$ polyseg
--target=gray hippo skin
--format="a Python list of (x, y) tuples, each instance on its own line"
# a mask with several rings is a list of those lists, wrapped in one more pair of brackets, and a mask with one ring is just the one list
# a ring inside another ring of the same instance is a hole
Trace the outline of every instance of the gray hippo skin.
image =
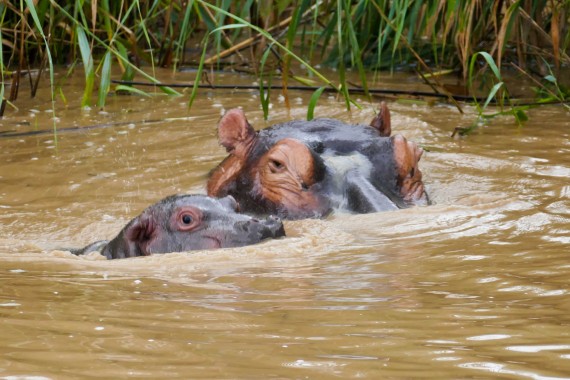
[(252, 128), (241, 109), (232, 109), (223, 116), (218, 125), (218, 138), (229, 154), (210, 174), (207, 190), (210, 196), (233, 196), (240, 204), (242, 211), (262, 215), (274, 214), (284, 218), (295, 219), (325, 216), (334, 209), (356, 213), (367, 213), (427, 204), (428, 200), (418, 165), (423, 150), (414, 143), (399, 135), (391, 136), (390, 114), (386, 104), (382, 103), (378, 114), (369, 125), (350, 125), (334, 119), (297, 120), (276, 125), (257, 131)]
[(108, 259), (117, 259), (163, 253), (245, 246), (258, 243), (265, 239), (285, 236), (283, 225), (279, 218), (271, 216), (264, 220), (259, 220), (237, 212), (239, 206), (232, 196), (217, 199), (202, 195), (172, 195), (149, 207), (128, 223), (112, 241), (99, 241), (77, 250), (70, 251), (78, 256), (97, 250)]

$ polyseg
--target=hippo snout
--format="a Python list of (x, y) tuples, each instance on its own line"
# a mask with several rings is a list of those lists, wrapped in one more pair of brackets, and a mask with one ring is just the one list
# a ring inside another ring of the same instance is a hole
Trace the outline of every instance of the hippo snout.
[(285, 236), (285, 232), (284, 227), (282, 221), (279, 217), (275, 216), (269, 216), (269, 217), (265, 219), (266, 220), (260, 223), (262, 223), (271, 231), (271, 235), (267, 236), (270, 237), (280, 237)]
[(285, 232), (283, 224), (280, 218), (273, 216), (267, 218), (262, 220), (254, 219), (253, 218), (246, 221), (240, 221), (235, 224), (235, 229), (246, 235), (249, 240), (253, 241), (257, 240), (257, 241), (269, 238), (275, 238), (285, 236)]

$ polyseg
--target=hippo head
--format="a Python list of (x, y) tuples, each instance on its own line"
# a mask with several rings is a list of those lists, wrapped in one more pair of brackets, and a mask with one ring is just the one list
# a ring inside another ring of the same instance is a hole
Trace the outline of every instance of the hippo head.
[(218, 199), (200, 195), (175, 195), (166, 198), (148, 208), (126, 225), (116, 238), (109, 242), (102, 250), (102, 254), (109, 259), (143, 256), (157, 253), (178, 252), (243, 246), (257, 243), (267, 238), (277, 238), (285, 235), (283, 226), (280, 220), (274, 216), (261, 221), (244, 214), (237, 213), (238, 203), (230, 196)]
[(232, 195), (239, 201), (241, 206), (249, 212), (264, 214), (275, 214), (291, 219), (296, 219), (326, 215), (331, 209), (329, 202), (322, 192), (322, 182), (325, 177), (326, 167), (322, 158), (303, 142), (292, 138), (285, 138), (272, 145), (261, 140), (248, 122), (243, 112), (239, 109), (232, 109), (221, 119), (219, 126), (219, 142), (230, 154), (219, 167), (214, 170), (208, 183), (208, 194), (218, 196)]
[(334, 208), (343, 208), (353, 212), (363, 213), (401, 208), (416, 204), (425, 204), (427, 200), (418, 164), (423, 150), (400, 135), (391, 136), (390, 114), (386, 105), (382, 103), (379, 113), (368, 126), (349, 125), (333, 119), (317, 119), (310, 121), (295, 121), (276, 125), (256, 132), (252, 127), (241, 109), (230, 109), (221, 119), (218, 125), (219, 142), (229, 154), (210, 174), (207, 189), (209, 196), (234, 196), (244, 211), (259, 214), (275, 214), (288, 219), (294, 219), (326, 216)]

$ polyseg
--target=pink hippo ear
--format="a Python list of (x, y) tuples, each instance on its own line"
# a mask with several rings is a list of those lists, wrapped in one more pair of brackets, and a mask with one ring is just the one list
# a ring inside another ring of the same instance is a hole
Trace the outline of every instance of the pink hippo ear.
[(218, 126), (218, 137), (220, 145), (224, 146), (228, 153), (240, 153), (244, 150), (239, 148), (248, 146), (255, 137), (255, 131), (249, 123), (243, 111), (236, 108), (228, 111), (220, 120)]
[(380, 109), (376, 117), (371, 121), (370, 125), (378, 131), (380, 136), (389, 137), (391, 134), (391, 122), (390, 113), (387, 105), (383, 100), (380, 105)]
[(406, 140), (402, 135), (396, 135), (391, 138), (393, 144), (394, 154), (394, 159), (396, 163), (397, 171), (397, 181), (402, 198), (408, 203), (418, 205), (427, 204), (428, 199), (424, 189), (424, 185), (422, 181), (422, 174), (419, 168), (419, 162), (423, 153), (423, 149), (414, 142)]
[(230, 155), (211, 172), (207, 187), (207, 192), (209, 196), (221, 197), (227, 195), (227, 188), (237, 177), (244, 169), (248, 157), (248, 153), (255, 141), (257, 136), (256, 132), (248, 122), (244, 113), (241, 109), (231, 109), (222, 117), (218, 125), (218, 135), (219, 143), (224, 146)]

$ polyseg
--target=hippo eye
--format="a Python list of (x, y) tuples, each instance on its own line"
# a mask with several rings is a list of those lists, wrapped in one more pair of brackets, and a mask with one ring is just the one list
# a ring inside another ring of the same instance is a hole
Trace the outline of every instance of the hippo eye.
[(192, 216), (188, 214), (184, 214), (181, 218), (182, 222), (186, 225), (190, 225), (193, 221), (193, 217)]
[(284, 164), (276, 160), (270, 160), (269, 163), (269, 167), (272, 173), (276, 173), (281, 171), (285, 168)]
[(184, 206), (177, 210), (176, 209), (176, 213), (172, 216), (171, 223), (171, 227), (173, 231), (177, 231), (188, 232), (200, 227), (203, 219), (203, 214), (200, 209), (192, 206)]

